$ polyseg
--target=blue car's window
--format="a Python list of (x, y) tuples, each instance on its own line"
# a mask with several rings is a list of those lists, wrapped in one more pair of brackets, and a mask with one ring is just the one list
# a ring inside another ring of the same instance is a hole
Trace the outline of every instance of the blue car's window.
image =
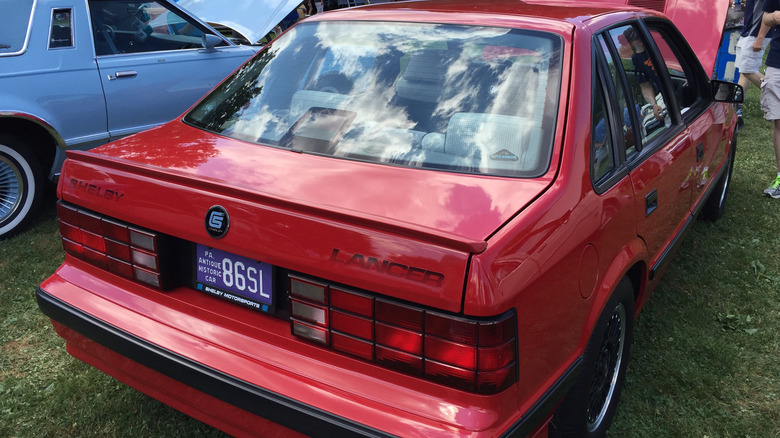
[(49, 37), (49, 49), (58, 48), (73, 47), (72, 16), (72, 12), (71, 9), (64, 9), (54, 9), (52, 12), (52, 19)]
[(188, 123), (228, 137), (301, 151), (403, 166), (442, 169), (462, 172), (531, 177), (540, 175), (549, 167), (560, 86), (561, 38), (547, 33), (512, 29), (431, 24), (318, 22), (301, 24), (291, 30), (243, 67), (185, 117)]
[(157, 2), (136, 2), (124, 0), (89, 0), (90, 11), (95, 37), (95, 47), (97, 56), (119, 54), (202, 48), (202, 35), (208, 30), (198, 23)]
[(2, 13), (0, 13), (0, 56), (18, 54), (24, 51), (29, 37), (31, 20), (31, 14), (35, 1), (33, 0), (14, 0), (2, 2)]

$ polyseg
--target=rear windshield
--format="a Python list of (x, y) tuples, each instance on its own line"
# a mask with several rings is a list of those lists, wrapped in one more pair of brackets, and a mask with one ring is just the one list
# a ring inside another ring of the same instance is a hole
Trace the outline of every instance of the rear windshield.
[(25, 44), (28, 37), (31, 14), (35, 0), (14, 0), (0, 2), (1, 6), (0, 21), (0, 56), (21, 53), (26, 48)]
[(184, 117), (187, 123), (232, 138), (304, 152), (403, 166), (485, 174), (533, 177), (542, 174), (549, 166), (560, 86), (561, 38), (544, 32), (501, 28), (430, 24), (358, 22), (317, 22), (298, 25), (245, 65)]

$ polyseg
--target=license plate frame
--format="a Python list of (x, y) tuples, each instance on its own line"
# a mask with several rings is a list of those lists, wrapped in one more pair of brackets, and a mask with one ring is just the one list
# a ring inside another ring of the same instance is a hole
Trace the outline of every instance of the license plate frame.
[(193, 262), (195, 290), (262, 312), (273, 313), (276, 303), (274, 293), (274, 269), (270, 264), (201, 244), (196, 244)]

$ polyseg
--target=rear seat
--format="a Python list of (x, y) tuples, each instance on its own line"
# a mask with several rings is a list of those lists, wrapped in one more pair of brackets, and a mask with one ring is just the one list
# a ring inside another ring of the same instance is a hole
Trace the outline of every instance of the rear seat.
[[(419, 131), (414, 129), (378, 128), (379, 121), (362, 120), (360, 114), (344, 137), (337, 153), (369, 155), (387, 160), (400, 159), (404, 154), (408, 160), (422, 160), (434, 167), (449, 168), (487, 169), (512, 172), (535, 170), (540, 160), (541, 123), (524, 117), (472, 112), (459, 112), (448, 118), (445, 133)], [(424, 102), (428, 99), (434, 100), (440, 96), (442, 83), (438, 82), (441, 73), (436, 71), (436, 65), (445, 59), (442, 51), (427, 50), (422, 54), (413, 56), (410, 60), (403, 78), (399, 79), (396, 91), (398, 96)], [(350, 95), (311, 90), (300, 90), (293, 95), (288, 120), (292, 125), (311, 108), (317, 107), (344, 110), (360, 110), (350, 107)]]
[(462, 168), (516, 171), (529, 171), (538, 167), (540, 156), (541, 124), (524, 118), (504, 115), (477, 113), (457, 113), (451, 117), (445, 134), (429, 133), (423, 138), (422, 147), (425, 152), (425, 161), (436, 167), (447, 168)]

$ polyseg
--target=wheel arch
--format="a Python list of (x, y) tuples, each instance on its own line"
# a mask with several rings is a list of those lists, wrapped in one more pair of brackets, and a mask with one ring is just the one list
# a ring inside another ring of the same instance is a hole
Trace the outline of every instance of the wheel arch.
[(634, 312), (631, 317), (636, 316), (645, 298), (646, 282), (648, 267), (646, 259), (647, 254), (646, 247), (643, 241), (637, 238), (625, 245), (615, 256), (605, 270), (598, 289), (594, 295), (580, 342), (582, 349), (586, 345), (592, 331), (606, 304), (623, 278), (629, 278), (634, 294)]
[(49, 124), (40, 118), (28, 114), (16, 113), (0, 112), (0, 132), (7, 133), (12, 135), (24, 141), (35, 156), (41, 167), (47, 175), (51, 169), (55, 160), (57, 149), (65, 146), (65, 142), (56, 130)]

